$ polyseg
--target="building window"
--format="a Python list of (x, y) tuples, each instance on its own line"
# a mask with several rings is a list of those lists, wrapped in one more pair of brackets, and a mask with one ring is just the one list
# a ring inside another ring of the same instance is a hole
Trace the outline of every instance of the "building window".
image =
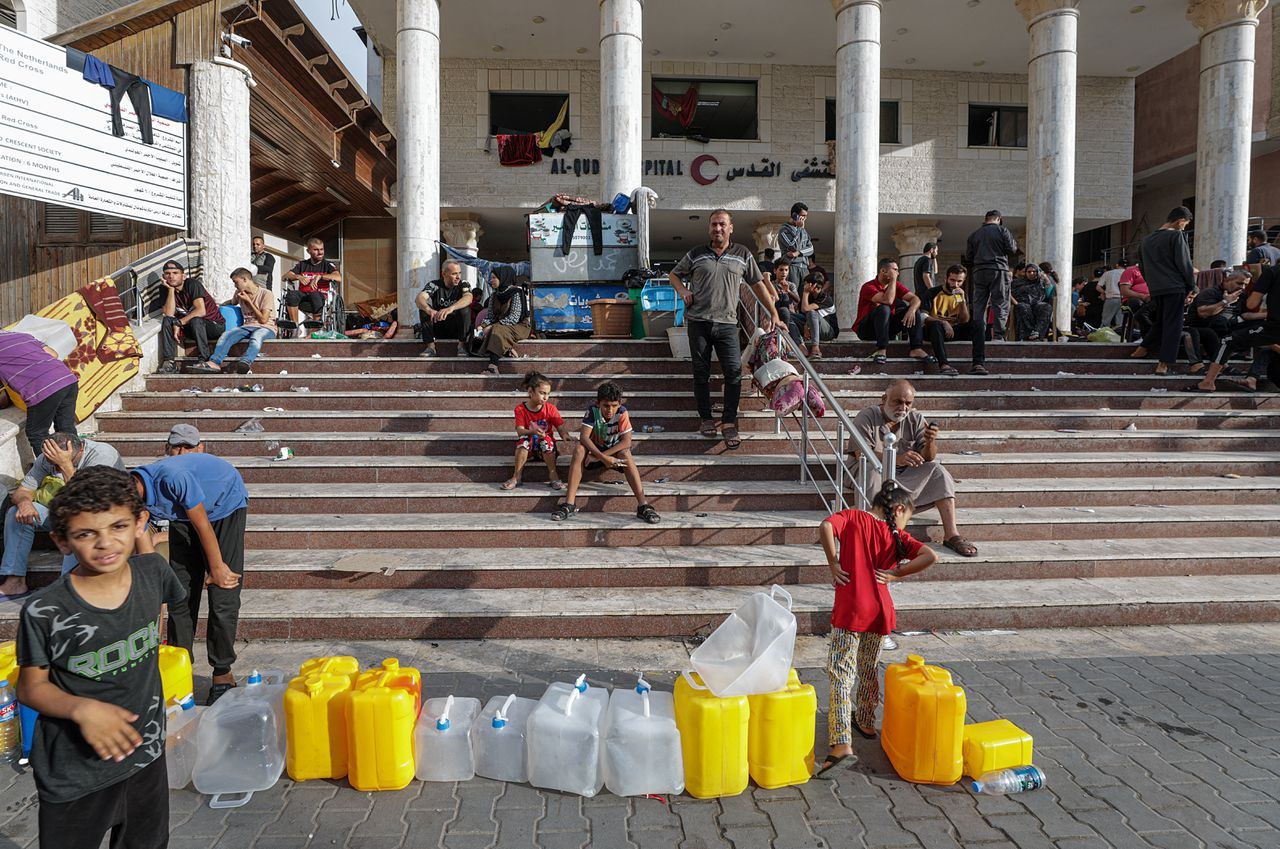
[(1026, 148), (1028, 136), (1028, 111), (1026, 107), (1012, 106), (994, 106), (970, 104), (968, 108), (968, 147), (995, 147)]
[[(900, 103), (896, 101), (881, 101), (880, 108), (880, 144), (901, 144), (900, 117)], [(825, 126), (825, 140), (834, 141), (836, 137), (836, 98), (826, 98)]]
[(12, 28), (17, 29), (17, 16), (16, 11), (12, 3), (7, 0), (0, 0), (0, 23)]
[(1095, 265), (1107, 258), (1107, 253), (1112, 246), (1112, 228), (1109, 224), (1101, 227), (1075, 234), (1073, 241), (1072, 260), (1073, 266)]
[(676, 79), (653, 79), (651, 132), (652, 138), (686, 138), (736, 140), (758, 140), (758, 84), (753, 81)]
[(41, 244), (121, 244), (131, 242), (132, 235), (129, 221), (123, 218), (96, 212), (85, 211), (45, 203), (41, 219), (40, 240)]
[(489, 113), (490, 135), (542, 133), (555, 125), (564, 111), (563, 122), (567, 124), (569, 101), (569, 95), (560, 93), (523, 93), (489, 92)]

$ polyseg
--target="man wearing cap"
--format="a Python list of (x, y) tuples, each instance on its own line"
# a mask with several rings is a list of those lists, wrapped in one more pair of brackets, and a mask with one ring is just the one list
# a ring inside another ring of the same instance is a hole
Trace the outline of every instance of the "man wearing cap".
[(241, 474), (228, 462), (205, 452), (200, 432), (193, 424), (179, 423), (172, 428), (166, 445), (166, 457), (133, 470), (132, 475), (150, 516), (170, 522), (170, 565), (189, 592), (185, 603), (169, 607), (168, 635), (170, 642), (192, 652), (203, 587), (207, 586), (209, 599), (206, 645), (208, 660), (213, 669), (212, 684), (207, 703), (211, 704), (236, 684), (231, 670), (236, 658), (234, 646), (239, 615), (248, 496)]
[(200, 362), (207, 362), (212, 352), (209, 342), (218, 338), (225, 328), (225, 320), (215, 299), (206, 290), (198, 278), (187, 278), (185, 269), (176, 261), (171, 260), (164, 263), (162, 271), (164, 297), (162, 327), (159, 337), (161, 364), (157, 372), (168, 375), (177, 371), (175, 358), (178, 340), (184, 336), (195, 341)]
[(1019, 248), (1011, 232), (1004, 226), (1002, 213), (997, 209), (986, 212), (983, 224), (967, 238), (965, 257), (972, 270), (971, 315), (975, 333), (982, 333), (985, 339), (988, 305), (994, 309), (995, 321), (992, 331), (993, 341), (1003, 341), (1009, 318), (1011, 287), (1010, 261), (1018, 254)]
[[(117, 450), (102, 442), (82, 438), (72, 432), (57, 432), (44, 442), (42, 452), (10, 498), (12, 505), (4, 514), (4, 549), (0, 561), (0, 602), (28, 594), (26, 578), (29, 558), (36, 531), (49, 532), (48, 505), (54, 494), (79, 471), (89, 467), (103, 465), (125, 471), (125, 466)], [(63, 572), (69, 571), (77, 563), (74, 554), (63, 557)]]

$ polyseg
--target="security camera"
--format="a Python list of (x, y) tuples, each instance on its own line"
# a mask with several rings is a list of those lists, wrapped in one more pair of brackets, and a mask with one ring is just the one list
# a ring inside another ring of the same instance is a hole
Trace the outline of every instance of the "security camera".
[(239, 48), (248, 49), (252, 46), (250, 39), (244, 37), (233, 33), (223, 33), (222, 37), (224, 41)]

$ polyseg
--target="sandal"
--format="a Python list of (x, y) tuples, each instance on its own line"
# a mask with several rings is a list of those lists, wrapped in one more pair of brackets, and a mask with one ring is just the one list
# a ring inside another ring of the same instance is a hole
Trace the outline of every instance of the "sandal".
[(724, 436), (726, 448), (733, 450), (739, 448), (741, 444), (741, 439), (736, 424), (723, 424), (722, 429)]
[(944, 541), (943, 545), (958, 554), (965, 557), (974, 557), (978, 552), (977, 548), (958, 534)]
[(814, 359), (822, 359), (823, 355), (820, 348), (815, 345), (811, 347), (807, 358)]
[(498, 376), (500, 373), (498, 367), (495, 365), (491, 364), (486, 367), (483, 373), (489, 375), (494, 376)]
[(969, 371), (969, 375), (982, 376), (988, 376), (989, 372), (983, 363), (977, 363), (972, 366)]
[(948, 376), (959, 376), (959, 370), (948, 364), (940, 367), (939, 372), (941, 375)]
[(556, 508), (551, 515), (552, 521), (563, 521), (575, 515), (579, 510), (575, 505), (565, 502), (561, 502)]
[(251, 371), (251, 364), (242, 360), (238, 360), (233, 364), (233, 368), (236, 373), (240, 375), (248, 375)]
[(911, 357), (915, 362), (922, 365), (933, 364), (937, 362), (936, 358), (932, 355), (927, 354), (922, 357)]
[(875, 354), (868, 358), (872, 362), (879, 365), (884, 365), (888, 363), (888, 358), (886, 354)]
[(833, 759), (828, 757), (812, 777), (816, 779), (831, 780), (836, 777), (835, 772), (842, 771), (851, 767), (858, 762), (857, 756), (852, 754), (845, 754), (837, 757)]
[(206, 374), (221, 374), (221, 369), (217, 367), (208, 365), (204, 363), (194, 365), (190, 366), (186, 369), (187, 373)]
[(521, 486), (521, 481), (512, 477), (500, 485), (500, 489), (507, 491), (513, 490), (515, 488)]
[(714, 420), (703, 420), (700, 426), (699, 432), (704, 438), (713, 439), (717, 439), (719, 435), (716, 424)]
[(637, 517), (649, 524), (658, 524), (660, 521), (660, 517), (656, 510), (651, 503), (646, 503), (638, 507), (636, 513)]
[(561, 480), (557, 479), (548, 482), (548, 486), (552, 489), (558, 491), (562, 491), (566, 489), (566, 484)]

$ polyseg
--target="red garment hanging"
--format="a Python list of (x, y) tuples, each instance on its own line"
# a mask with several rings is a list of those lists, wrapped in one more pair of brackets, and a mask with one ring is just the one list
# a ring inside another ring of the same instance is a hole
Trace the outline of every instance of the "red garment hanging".
[(678, 97), (661, 92), (655, 84), (652, 89), (655, 107), (662, 116), (671, 121), (679, 123), (681, 127), (686, 129), (691, 125), (697, 108), (698, 94), (696, 86), (690, 85), (685, 94)]
[(537, 146), (537, 136), (533, 134), (513, 134), (509, 135), (497, 134), (499, 163), (509, 167), (532, 165), (542, 161), (542, 155)]

